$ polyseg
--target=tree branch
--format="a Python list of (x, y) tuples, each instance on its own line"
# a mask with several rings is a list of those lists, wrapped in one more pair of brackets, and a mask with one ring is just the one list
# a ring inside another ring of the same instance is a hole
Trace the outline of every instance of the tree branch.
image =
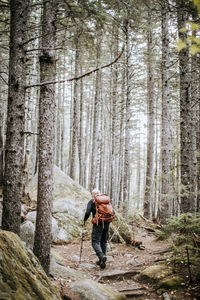
[(122, 55), (124, 50), (124, 46), (123, 46), (121, 51), (119, 55), (111, 62), (108, 64), (98, 67), (97, 68), (90, 71), (77, 77), (75, 77), (68, 79), (55, 81), (51, 81), (40, 83), (38, 83), (31, 85), (26, 86), (26, 90), (28, 88), (44, 86), (45, 85), (47, 85), (59, 83), (70, 82), (75, 80), (75, 81), (90, 75), (93, 73), (103, 69), (109, 67), (118, 61), (121, 56)]
[(36, 51), (49, 50), (63, 50), (63, 47), (58, 47), (60, 48), (44, 48), (30, 49), (26, 50), (26, 53)]

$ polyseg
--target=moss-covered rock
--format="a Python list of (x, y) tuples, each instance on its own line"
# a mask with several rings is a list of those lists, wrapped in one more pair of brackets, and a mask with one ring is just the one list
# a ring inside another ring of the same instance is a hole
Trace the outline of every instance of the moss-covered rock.
[(158, 288), (163, 291), (166, 290), (178, 290), (183, 288), (184, 286), (184, 282), (183, 278), (180, 277), (176, 275), (177, 276), (175, 276), (168, 278), (165, 279), (160, 281), (158, 284)]
[(78, 295), (82, 300), (125, 300), (126, 296), (123, 294), (111, 289), (107, 286), (103, 285), (91, 280), (81, 280), (83, 281), (76, 282), (71, 284), (70, 287), (74, 293)]
[(172, 275), (174, 272), (172, 268), (165, 265), (155, 265), (148, 267), (142, 271), (138, 279), (145, 280), (152, 282), (157, 282), (162, 279), (167, 277), (168, 276)]
[(43, 270), (38, 260), (32, 252), (27, 250), (22, 243), (19, 237), (15, 234), (11, 232), (0, 230), (0, 293), (1, 299), (12, 300), (39, 300), (61, 300), (60, 294), (47, 276)]
[(110, 238), (112, 242), (128, 244), (132, 244), (132, 243), (134, 239), (134, 234), (131, 226), (128, 225), (126, 219), (122, 217), (122, 215), (118, 213), (116, 213), (115, 218), (110, 229)]

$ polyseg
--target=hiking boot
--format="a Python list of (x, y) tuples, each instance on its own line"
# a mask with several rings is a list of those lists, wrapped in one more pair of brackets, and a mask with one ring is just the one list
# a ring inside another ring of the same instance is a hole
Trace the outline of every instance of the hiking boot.
[(100, 259), (99, 264), (101, 269), (105, 269), (106, 266), (106, 262), (107, 258), (108, 257), (104, 256)]

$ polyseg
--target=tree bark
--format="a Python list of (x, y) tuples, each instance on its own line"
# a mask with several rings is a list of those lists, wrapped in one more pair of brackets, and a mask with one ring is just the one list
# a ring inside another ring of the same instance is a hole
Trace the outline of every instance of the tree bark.
[[(37, 213), (35, 238), (33, 251), (40, 261), (46, 273), (49, 273), (51, 238), (51, 210), (52, 202), (53, 180), (54, 143), (55, 133), (54, 135), (55, 127), (55, 85), (49, 85), (47, 86), (42, 86), (40, 91), (39, 112), (39, 158), (38, 181)], [(43, 34), (42, 41), (42, 47), (50, 50), (43, 50), (40, 59), (40, 78), (41, 82), (55, 79), (56, 64), (55, 53), (55, 44), (56, 30), (55, 26), (56, 10), (56, 4), (54, 0), (43, 1), (42, 32)]]
[[(190, 64), (189, 52), (188, 48), (183, 48), (179, 53), (179, 62), (180, 84), (180, 115), (181, 121), (180, 125), (181, 145), (181, 182), (182, 186), (181, 195), (181, 212), (184, 213), (189, 212), (194, 213), (196, 209), (195, 196), (194, 189), (196, 178), (195, 174), (191, 174), (191, 167), (193, 171), (195, 163), (196, 164), (195, 160), (193, 130), (195, 130), (194, 125), (194, 117), (191, 112), (191, 87)], [(187, 1), (181, 0), (176, 0), (177, 8), (177, 14), (179, 34), (179, 38), (184, 41), (187, 36), (187, 34), (181, 30), (185, 25), (185, 24), (188, 19)]]
[(0, 111), (0, 187), (4, 186), (3, 185), (3, 121), (2, 114)]
[(23, 193), (23, 171), (24, 149), (24, 139), (25, 117), (25, 94), (26, 78), (25, 53), (26, 49), (24, 45), (26, 37), (27, 24), (29, 15), (29, 10), (30, 0), (25, 1), (21, 0), (10, 0), (10, 49), (9, 72), (8, 108), (7, 115), (7, 127), (5, 151), (5, 169), (3, 189), (3, 203), (2, 226), (3, 230), (13, 231), (19, 235), (20, 231), (21, 217), (21, 201)]
[(149, 28), (147, 44), (147, 94), (148, 92), (147, 99), (147, 115), (148, 120), (147, 129), (147, 150), (146, 181), (145, 185), (144, 206), (144, 217), (148, 219), (152, 217), (152, 199), (153, 179), (154, 175), (153, 171), (154, 163), (154, 148), (155, 126), (155, 122), (154, 93), (154, 80), (153, 63), (152, 59), (153, 51), (152, 28), (152, 13), (150, 7), (148, 10), (148, 24)]
[(130, 55), (131, 55), (130, 48), (130, 26), (129, 21), (130, 13), (130, 9), (131, 8), (127, 7), (127, 13), (126, 11), (127, 17), (126, 16), (125, 35), (126, 43), (125, 58), (126, 62), (125, 63), (125, 80), (126, 84), (125, 91), (125, 122), (124, 127), (125, 125), (125, 130), (124, 135), (125, 133), (124, 148), (124, 164), (123, 191), (123, 200), (126, 207), (126, 211), (128, 210), (130, 193), (130, 126), (131, 110), (130, 112), (131, 101), (130, 96), (131, 98), (131, 85), (130, 74), (131, 70)]
[[(94, 111), (93, 119), (93, 123), (92, 144), (92, 150), (90, 178), (90, 191), (92, 191), (96, 186), (97, 188), (98, 178), (98, 167), (97, 163), (98, 159), (99, 139), (99, 115), (100, 95), (101, 74), (100, 70), (96, 72), (95, 87)], [(99, 62), (101, 55), (101, 50), (102, 34), (101, 25), (98, 24), (96, 25), (97, 29), (97, 36), (96, 55), (97, 63)]]
[(161, 14), (162, 12), (162, 109), (161, 146), (161, 192), (160, 215), (160, 219), (162, 223), (166, 223), (167, 218), (169, 218), (171, 214), (171, 205), (170, 201), (171, 197), (171, 185), (172, 151), (171, 123), (171, 103), (170, 90), (169, 67), (170, 63), (169, 58), (169, 18), (168, 3), (164, 0), (161, 5), (162, 5)]
[[(76, 179), (77, 169), (79, 164), (77, 163), (78, 155), (78, 142), (79, 134), (78, 130), (79, 128), (79, 82), (75, 80), (74, 84), (73, 97), (73, 108), (72, 127), (72, 150), (70, 160), (70, 177), (75, 180)], [(77, 29), (77, 35), (75, 38), (75, 48), (76, 46), (75, 55), (75, 71), (74, 69), (75, 76), (78, 76), (79, 70), (80, 48), (79, 50), (79, 33)]]

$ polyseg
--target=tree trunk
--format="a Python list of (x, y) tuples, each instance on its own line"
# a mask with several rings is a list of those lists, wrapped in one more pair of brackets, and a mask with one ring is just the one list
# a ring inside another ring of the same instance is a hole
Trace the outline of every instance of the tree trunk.
[[(190, 212), (194, 213), (196, 209), (195, 196), (194, 190), (196, 183), (196, 175), (191, 173), (196, 163), (195, 160), (193, 131), (195, 131), (194, 124), (194, 117), (191, 112), (191, 103), (190, 88), (191, 82), (189, 58), (189, 52), (188, 48), (183, 48), (179, 53), (179, 61), (180, 83), (180, 116), (181, 120), (180, 124), (181, 146), (181, 183), (183, 187), (181, 193), (181, 212), (183, 213)], [(185, 23), (188, 19), (188, 14), (186, 4), (184, 0), (177, 0), (177, 13), (179, 34), (179, 38), (184, 41), (186, 37), (186, 32), (185, 34), (181, 29), (185, 27)]]
[[(34, 244), (34, 253), (40, 261), (46, 273), (48, 274), (50, 261), (51, 237), (51, 211), (52, 201), (53, 179), (54, 144), (54, 140), (55, 136), (54, 132), (55, 128), (55, 85), (45, 85), (41, 86), (39, 106), (39, 159), (38, 182), (37, 214), (36, 223), (36, 228)], [(40, 78), (41, 82), (51, 81), (55, 80), (56, 63), (55, 54), (55, 42), (56, 30), (55, 26), (56, 10), (56, 2), (53, 0), (43, 2), (42, 31), (43, 35), (42, 40), (42, 47), (44, 48), (40, 57)]]
[[(79, 132), (78, 134), (79, 122), (79, 85), (78, 81), (74, 81), (73, 101), (73, 111), (72, 130), (72, 150), (70, 160), (71, 160), (70, 165), (70, 177), (75, 180), (76, 179), (77, 169), (79, 164), (77, 163), (78, 153), (78, 140)], [(75, 53), (75, 67), (74, 74), (76, 78), (78, 75), (80, 50), (79, 47), (79, 38), (78, 29), (77, 31), (77, 35), (75, 39), (76, 52)]]
[(148, 95), (147, 102), (148, 107), (147, 108), (148, 121), (147, 128), (147, 151), (146, 180), (145, 184), (144, 207), (144, 216), (148, 219), (152, 217), (152, 200), (153, 180), (154, 174), (153, 170), (154, 164), (154, 147), (155, 125), (155, 119), (154, 96), (154, 82), (153, 63), (152, 59), (153, 51), (152, 28), (152, 13), (150, 7), (148, 10), (148, 25), (149, 29), (147, 43), (147, 91)]
[(131, 88), (130, 73), (131, 69), (130, 56), (131, 55), (130, 48), (130, 27), (129, 20), (130, 14), (129, 7), (127, 7), (127, 17), (125, 29), (126, 48), (125, 59), (126, 60), (125, 65), (125, 80), (126, 84), (125, 91), (125, 130), (124, 135), (125, 133), (124, 164), (124, 168), (123, 189), (123, 200), (125, 204), (126, 208), (126, 210), (128, 210), (130, 193), (130, 122), (131, 114), (130, 110), (131, 100), (130, 98), (131, 94)]
[[(98, 172), (98, 167), (97, 163), (98, 159), (99, 139), (99, 115), (100, 95), (100, 88), (101, 74), (101, 70), (100, 70), (96, 72), (95, 92), (94, 107), (93, 127), (92, 146), (91, 161), (90, 182), (90, 191), (92, 191), (96, 186), (97, 188), (98, 178), (97, 179)], [(97, 39), (96, 52), (96, 56), (97, 64), (99, 64), (99, 62), (101, 55), (101, 51), (102, 31), (100, 27), (99, 26), (101, 25), (97, 25)]]
[(170, 90), (169, 67), (170, 62), (169, 59), (169, 16), (168, 5), (166, 1), (163, 1), (161, 5), (162, 5), (162, 58), (162, 108), (161, 147), (161, 192), (160, 215), (160, 219), (162, 223), (166, 223), (167, 218), (169, 218), (171, 214), (171, 206), (170, 202), (171, 196), (171, 185), (172, 151), (171, 124), (171, 103)]
[(2, 114), (0, 111), (0, 188), (2, 188), (3, 184), (3, 121)]
[(23, 191), (23, 170), (24, 148), (25, 109), (25, 87), (26, 83), (25, 54), (26, 49), (24, 45), (26, 34), (30, 0), (25, 1), (21, 0), (10, 0), (10, 7), (11, 18), (10, 23), (10, 49), (9, 72), (8, 110), (7, 115), (7, 127), (5, 151), (5, 169), (3, 189), (3, 203), (2, 226), (4, 230), (12, 231), (18, 234), (20, 233), (21, 215), (21, 202)]

